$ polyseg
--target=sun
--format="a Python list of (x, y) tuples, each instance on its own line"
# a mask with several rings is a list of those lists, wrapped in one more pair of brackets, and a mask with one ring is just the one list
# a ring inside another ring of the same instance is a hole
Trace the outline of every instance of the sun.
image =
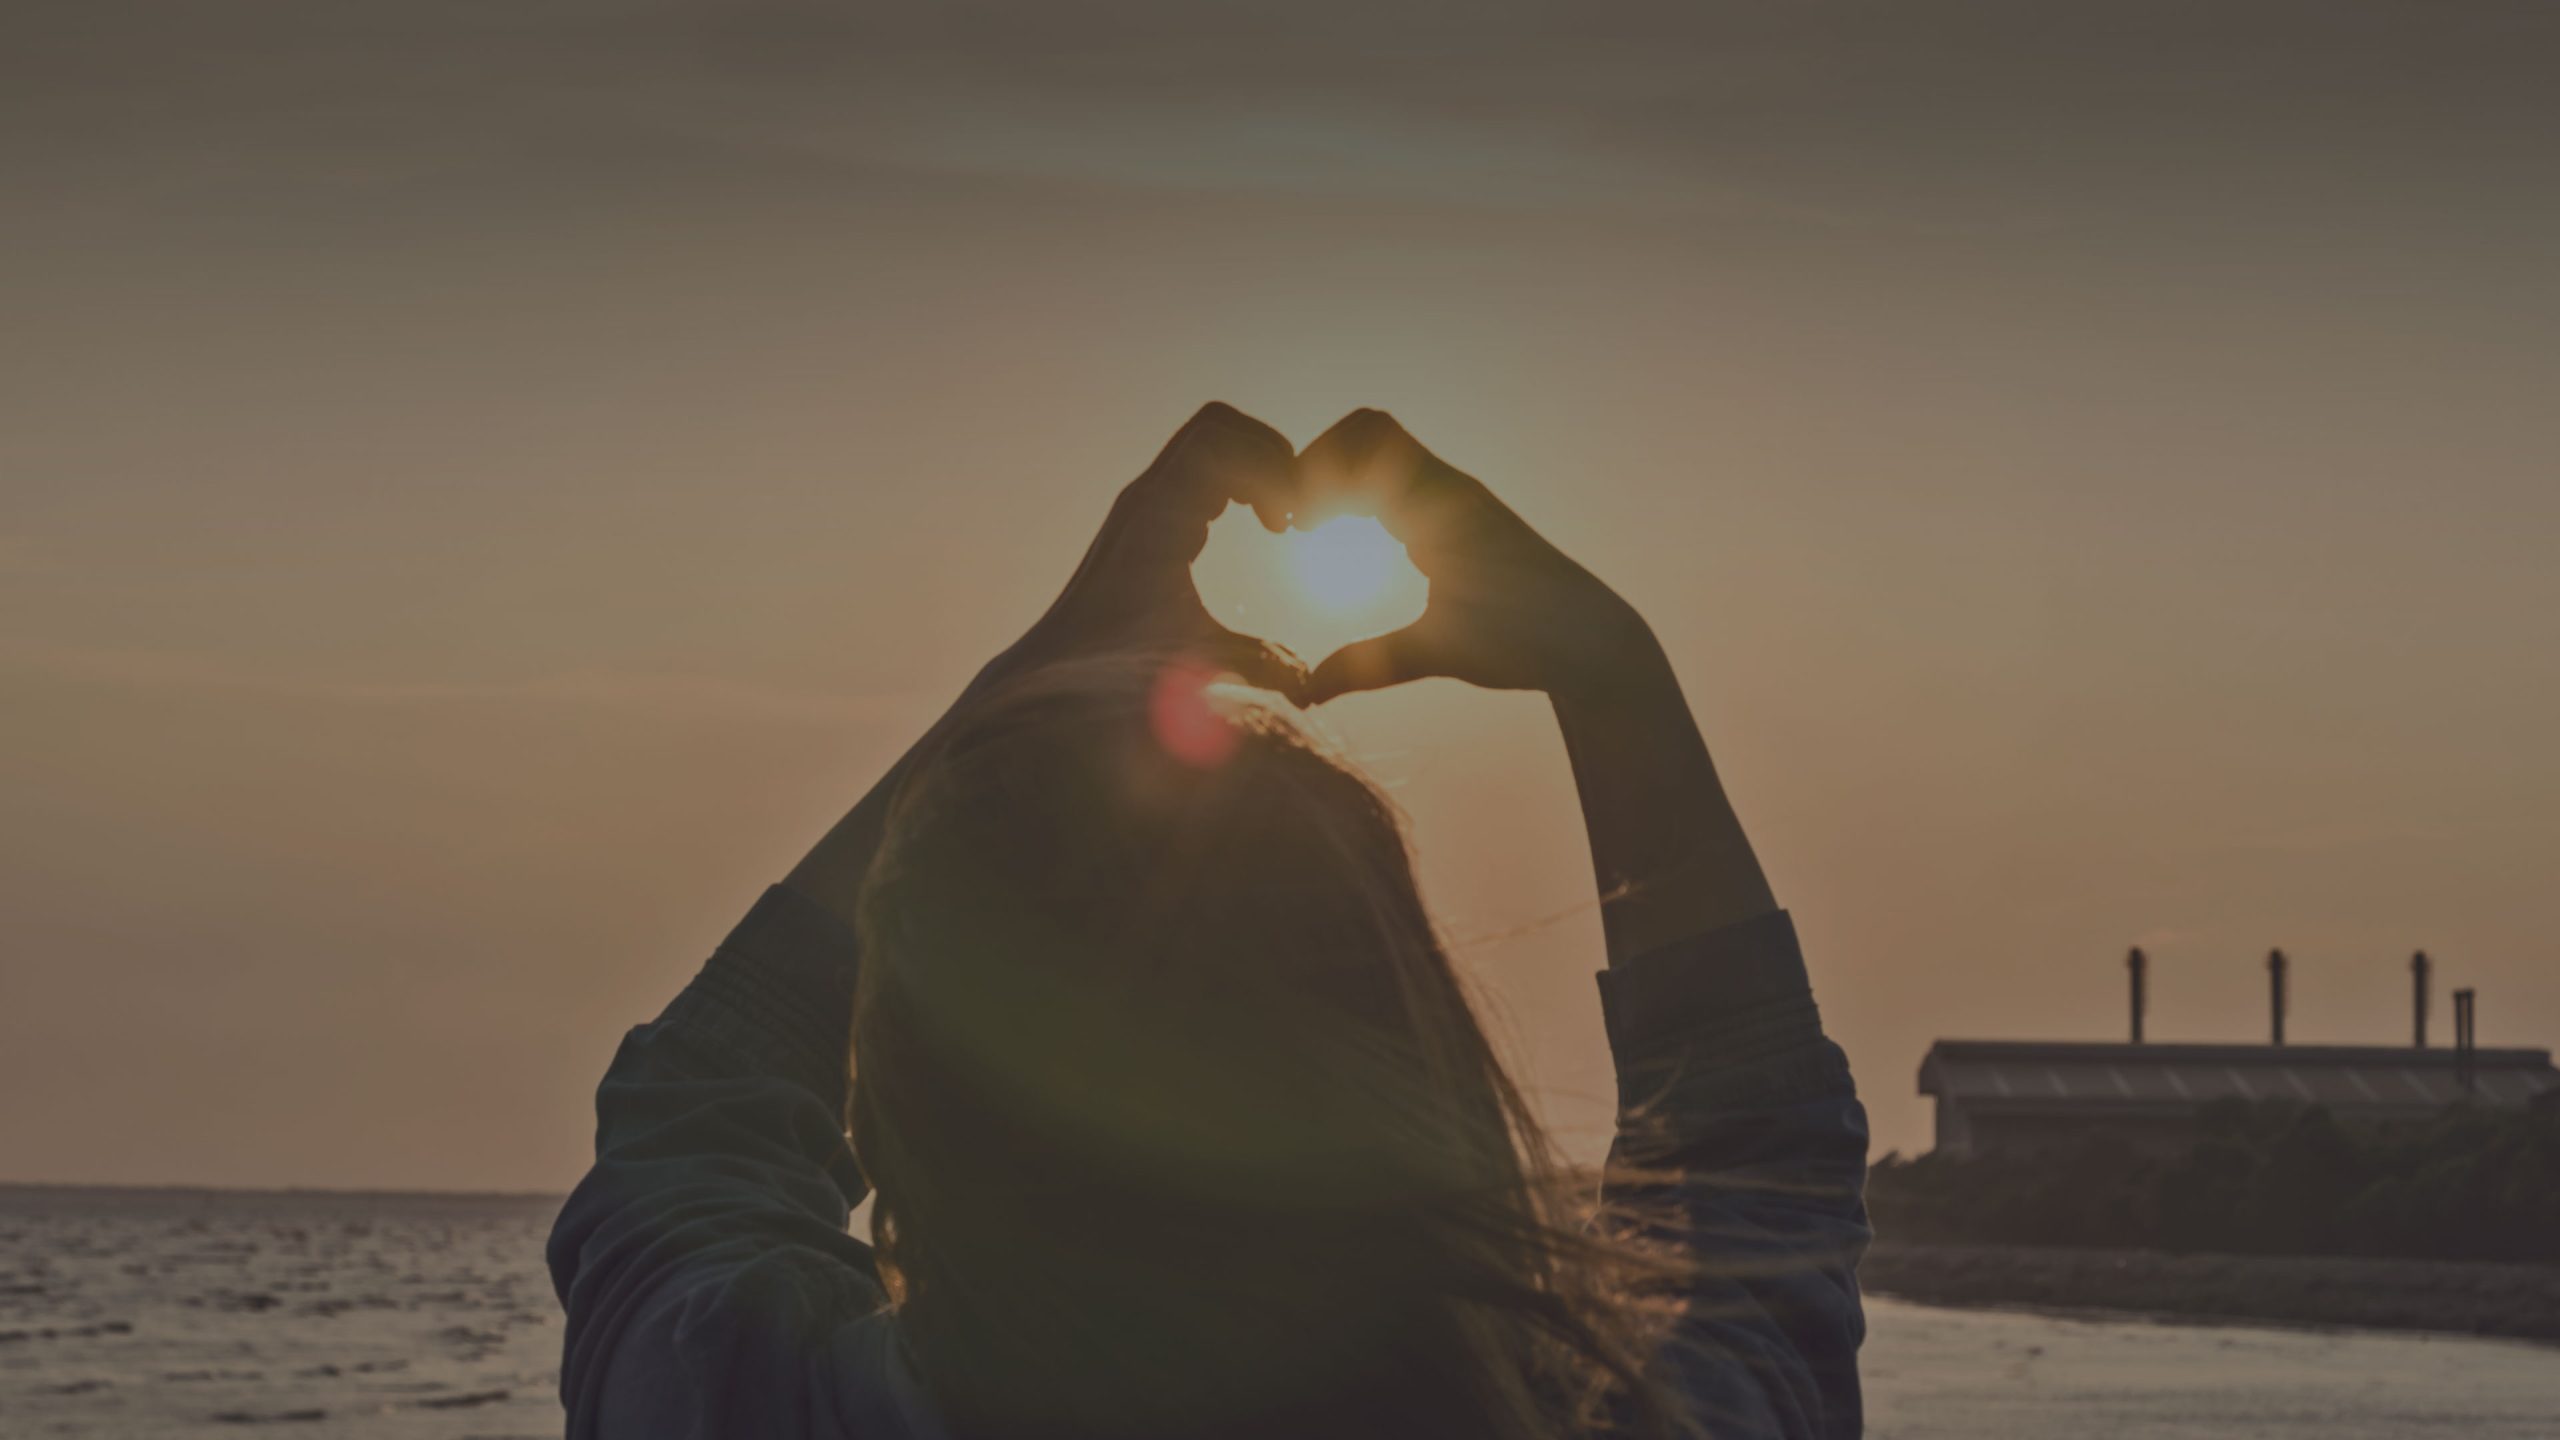
[(1250, 510), (1238, 504), (1212, 525), (1203, 552), (1194, 566), (1194, 582), (1204, 607), (1220, 622), (1237, 631), (1272, 641), (1311, 661), (1348, 642), (1394, 630), (1417, 619), (1427, 607), (1429, 583), (1411, 564), (1405, 548), (1373, 518), (1354, 514), (1331, 516), (1307, 530), (1271, 535), (1258, 524)]
[(1303, 597), (1316, 609), (1335, 617), (1360, 612), (1378, 604), (1409, 566), (1405, 548), (1373, 517), (1343, 514), (1289, 537), (1290, 567)]

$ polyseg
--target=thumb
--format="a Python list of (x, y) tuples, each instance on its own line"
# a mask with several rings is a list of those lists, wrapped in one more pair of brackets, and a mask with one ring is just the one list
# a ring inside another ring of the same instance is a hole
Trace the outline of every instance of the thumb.
[(1230, 671), (1250, 685), (1278, 693), (1295, 704), (1304, 705), (1308, 671), (1304, 663), (1283, 646), (1220, 628), (1203, 647), (1206, 659), (1221, 668)]
[(1312, 706), (1348, 693), (1381, 689), (1440, 673), (1427, 657), (1427, 648), (1418, 625), (1345, 645), (1324, 658), (1313, 670), (1307, 683), (1305, 704)]

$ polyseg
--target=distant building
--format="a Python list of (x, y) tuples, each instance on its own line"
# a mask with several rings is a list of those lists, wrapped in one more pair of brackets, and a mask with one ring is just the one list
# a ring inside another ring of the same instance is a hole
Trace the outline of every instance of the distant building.
[(2131, 1043), (1942, 1040), (1933, 1045), (1919, 1071), (1919, 1092), (1936, 1100), (1936, 1148), (1957, 1154), (2078, 1142), (2094, 1134), (2145, 1147), (2183, 1144), (2196, 1111), (2221, 1100), (2286, 1101), (2320, 1105), (2343, 1116), (2380, 1120), (2421, 1119), (2457, 1102), (2515, 1108), (2560, 1096), (2560, 1075), (2546, 1049), (2477, 1049), (2473, 1039), (2474, 992), (2455, 990), (2455, 1044), (2450, 1048), (2427, 1047), (2431, 964), (2423, 951), (2411, 957), (2413, 1038), (2410, 1046), (2292, 1046), (2285, 1043), (2289, 961), (2280, 949), (2268, 955), (2271, 1044), (2144, 1044), (2148, 964), (2142, 950), (2128, 953)]
[(2100, 1133), (2139, 1145), (2178, 1144), (2197, 1109), (2222, 1099), (2285, 1100), (2319, 1104), (2341, 1115), (2385, 1119), (2422, 1118), (2466, 1098), (2485, 1106), (2519, 1107), (2560, 1089), (2550, 1051), (2537, 1049), (2419, 1049), (2410, 1047), (1941, 1041), (1934, 1044), (1919, 1070), (1919, 1091), (1935, 1098), (1937, 1147), (1957, 1154), (2065, 1143)]

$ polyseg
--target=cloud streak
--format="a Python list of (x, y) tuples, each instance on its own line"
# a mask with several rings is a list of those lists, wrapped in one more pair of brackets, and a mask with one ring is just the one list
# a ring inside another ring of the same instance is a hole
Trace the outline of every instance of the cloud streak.
[(57, 681), (129, 689), (260, 696), (314, 704), (399, 707), (534, 705), (642, 711), (654, 714), (772, 723), (828, 725), (909, 716), (931, 700), (919, 692), (832, 692), (698, 674), (578, 668), (513, 679), (362, 679), (296, 672), (189, 652), (139, 649), (0, 646), (0, 669)]

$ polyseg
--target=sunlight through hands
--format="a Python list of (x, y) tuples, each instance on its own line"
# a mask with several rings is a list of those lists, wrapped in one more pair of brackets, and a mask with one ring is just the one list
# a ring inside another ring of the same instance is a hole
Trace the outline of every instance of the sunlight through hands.
[(1230, 627), (1285, 645), (1311, 664), (1344, 643), (1399, 628), (1420, 616), (1428, 593), (1428, 582), (1411, 566), (1404, 547), (1371, 516), (1341, 515), (1308, 530), (1268, 535), (1240, 508), (1233, 508), (1212, 527), (1207, 547), (1194, 567), (1194, 580), (1211, 614)]

